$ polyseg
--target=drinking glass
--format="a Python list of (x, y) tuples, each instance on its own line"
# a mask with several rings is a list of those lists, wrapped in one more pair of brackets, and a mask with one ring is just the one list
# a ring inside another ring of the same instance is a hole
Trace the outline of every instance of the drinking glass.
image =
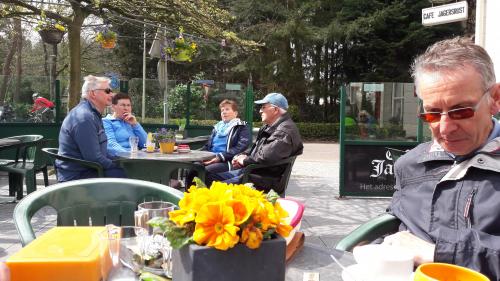
[(168, 213), (176, 208), (175, 204), (169, 202), (159, 201), (153, 201), (149, 202), (144, 202), (138, 205), (138, 210), (134, 213), (136, 226), (142, 227), (147, 230), (149, 235), (146, 240), (145, 245), (145, 254), (149, 257), (153, 257), (152, 259), (145, 261), (145, 265), (144, 270), (157, 274), (163, 274), (170, 278), (172, 277), (172, 264), (171, 255), (172, 249), (168, 240), (164, 236), (164, 235), (160, 229), (156, 229), (148, 225), (147, 222), (154, 217), (159, 217), (168, 218)]
[(138, 205), (138, 210), (134, 212), (135, 218), (135, 225), (144, 228), (148, 230), (149, 234), (152, 234), (155, 230), (146, 223), (150, 220), (155, 217), (159, 217), (168, 218), (168, 213), (176, 208), (175, 204), (169, 202), (159, 201), (151, 201), (149, 202), (143, 202)]
[(100, 242), (101, 252), (101, 272), (104, 280), (115, 280), (123, 277), (136, 275), (135, 274), (144, 268), (144, 262), (143, 258), (146, 249), (145, 245), (147, 238), (147, 230), (141, 227), (129, 226), (124, 226), (120, 227), (112, 225), (107, 225), (104, 231), (100, 234), (101, 244)]
[(139, 139), (137, 136), (130, 136), (129, 138), (130, 152), (133, 153), (137, 153), (138, 149)]

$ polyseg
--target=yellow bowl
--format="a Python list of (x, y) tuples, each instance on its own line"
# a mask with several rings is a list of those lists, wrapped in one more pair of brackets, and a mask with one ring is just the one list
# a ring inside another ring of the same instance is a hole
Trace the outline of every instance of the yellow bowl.
[(441, 263), (427, 263), (419, 266), (416, 270), (414, 276), (414, 281), (489, 281), (490, 279), (484, 275), (476, 271), (463, 267), (451, 264)]

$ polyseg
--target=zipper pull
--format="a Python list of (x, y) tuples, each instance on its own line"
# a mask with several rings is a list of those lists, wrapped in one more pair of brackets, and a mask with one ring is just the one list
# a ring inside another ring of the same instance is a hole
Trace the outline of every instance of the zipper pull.
[(463, 215), (466, 222), (467, 227), (469, 228), (471, 227), (470, 212), (470, 211), (472, 204), (473, 197), (474, 197), (477, 191), (477, 190), (475, 187), (469, 195), (466, 202)]

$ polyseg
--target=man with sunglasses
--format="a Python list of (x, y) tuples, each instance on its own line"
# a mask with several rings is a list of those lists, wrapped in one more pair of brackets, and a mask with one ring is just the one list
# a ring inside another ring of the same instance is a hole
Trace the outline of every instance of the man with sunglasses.
[[(84, 83), (82, 87), (82, 101), (68, 113), (61, 126), (59, 137), (59, 154), (65, 156), (99, 163), (103, 166), (106, 177), (125, 177), (124, 171), (117, 165), (113, 162), (107, 152), (107, 137), (102, 123), (101, 116), (107, 106), (111, 105), (112, 97), (112, 91), (110, 88), (110, 79), (106, 77), (98, 77), (90, 75), (84, 78)], [(56, 160), (56, 169), (59, 182), (69, 181), (79, 179), (98, 177), (96, 170), (84, 167), (74, 162)]]
[(427, 262), (443, 262), (464, 266), (483, 273), (493, 280), (500, 280), (500, 213), (498, 209), (500, 205), (500, 123), (492, 117), (500, 110), (500, 83), (496, 83), (495, 75), (492, 61), (484, 49), (476, 45), (468, 38), (455, 38), (435, 43), (416, 59), (412, 67), (417, 94), (422, 101), (422, 109), (418, 116), (429, 125), (433, 138), (431, 142), (421, 144), (401, 157), (395, 164), (396, 185), (389, 211), (401, 220), (400, 231), (385, 238), (383, 243), (401, 246), (413, 252), (416, 264)]

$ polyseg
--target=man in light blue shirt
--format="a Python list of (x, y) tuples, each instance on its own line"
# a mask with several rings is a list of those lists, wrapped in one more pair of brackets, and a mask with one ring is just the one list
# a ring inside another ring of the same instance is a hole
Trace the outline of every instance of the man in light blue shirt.
[(136, 118), (132, 113), (131, 98), (125, 93), (117, 93), (112, 100), (112, 104), (113, 114), (110, 114), (103, 118), (103, 125), (108, 139), (107, 148), (110, 155), (115, 156), (120, 152), (129, 152), (131, 147), (128, 139), (132, 136), (137, 136), (139, 140), (138, 144), (139, 148), (143, 148), (147, 139), (147, 134), (140, 124), (138, 123)]

